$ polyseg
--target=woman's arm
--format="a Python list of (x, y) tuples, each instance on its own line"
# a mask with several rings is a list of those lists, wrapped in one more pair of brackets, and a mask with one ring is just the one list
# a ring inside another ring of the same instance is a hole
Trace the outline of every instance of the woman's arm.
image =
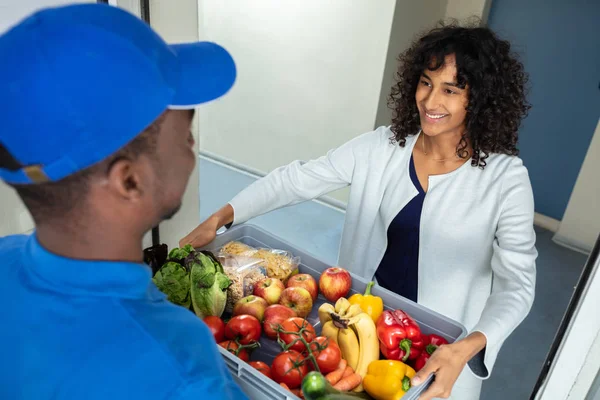
[(467, 364), (480, 379), (487, 379), (490, 375), (498, 353), (505, 340), (526, 317), (533, 303), (535, 288), (537, 251), (535, 247), (534, 214), (534, 206), (533, 195), (527, 171), (519, 159), (515, 159), (503, 179), (502, 206), (493, 247), (491, 266), (493, 273), (492, 289), (479, 321), (466, 338), (455, 343), (440, 347), (432, 356), (425, 367), (415, 377), (414, 384), (424, 380), (431, 372), (436, 374), (436, 381), (421, 397), (425, 400), (448, 396), (457, 378)]
[(528, 174), (520, 159), (516, 159), (504, 178), (503, 189), (503, 204), (493, 245), (493, 254), (491, 262), (493, 273), (493, 281), (492, 290), (480, 319), (473, 330), (486, 335), (487, 343), (484, 354), (472, 361), (479, 361), (479, 367), (474, 363), (471, 368), (482, 378), (488, 378), (492, 371), (498, 352), (506, 339), (526, 317), (530, 310), (534, 300), (536, 279), (536, 259), (538, 254), (535, 245), (536, 238), (533, 221), (534, 217), (534, 198)]
[(226, 225), (231, 224), (237, 225), (258, 216), (280, 208), (316, 198), (330, 192), (351, 185), (354, 170), (357, 162), (368, 163), (368, 155), (374, 141), (378, 140), (383, 135), (382, 128), (375, 131), (364, 134), (330, 151), (324, 156), (307, 162), (295, 161), (287, 165), (276, 169), (263, 178), (259, 179), (242, 191), (227, 204), (214, 214), (188, 235), (180, 241), (181, 245), (189, 243), (197, 247), (201, 247), (209, 243), (214, 239), (217, 230)]

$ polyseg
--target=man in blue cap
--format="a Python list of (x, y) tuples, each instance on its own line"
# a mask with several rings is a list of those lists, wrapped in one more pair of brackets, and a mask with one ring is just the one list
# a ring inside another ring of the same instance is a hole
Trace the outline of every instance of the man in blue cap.
[(1, 319), (0, 399), (243, 399), (247, 398), (233, 381), (206, 325), (190, 311), (170, 303), (151, 281), (151, 269), (143, 263), (142, 240), (145, 233), (178, 210), (189, 177), (195, 165), (194, 139), (190, 133), (194, 107), (224, 95), (235, 82), (236, 70), (232, 58), (222, 47), (208, 42), (168, 46), (147, 24), (118, 8), (96, 4), (88, 4), (41, 10), (0, 36), (0, 177), (15, 189), (32, 214), (36, 227), (34, 234), (0, 238), (0, 283)]

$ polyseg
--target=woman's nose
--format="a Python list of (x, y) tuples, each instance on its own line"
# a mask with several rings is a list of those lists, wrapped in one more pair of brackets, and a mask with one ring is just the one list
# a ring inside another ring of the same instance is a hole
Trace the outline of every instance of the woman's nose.
[(438, 91), (434, 89), (430, 91), (425, 99), (424, 106), (425, 104), (426, 109), (430, 111), (434, 111), (438, 109), (440, 104), (439, 101), (439, 95)]

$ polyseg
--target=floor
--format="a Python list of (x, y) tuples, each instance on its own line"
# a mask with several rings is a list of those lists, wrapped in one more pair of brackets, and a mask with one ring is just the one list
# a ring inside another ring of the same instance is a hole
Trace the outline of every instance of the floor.
[[(586, 260), (586, 256), (561, 247), (553, 243), (551, 232), (537, 229), (537, 247), (539, 254), (536, 298), (531, 313), (513, 334), (506, 341), (495, 366), (492, 376), (484, 382), (481, 400), (513, 399), (520, 400), (528, 399), (577, 281), (582, 268)], [(257, 225), (291, 243), (329, 264), (336, 263), (344, 216), (342, 212), (317, 202), (307, 202), (270, 213), (256, 218), (249, 223)], [(239, 191), (254, 181), (254, 178), (211, 161), (200, 158), (200, 211), (202, 220), (226, 203)]]

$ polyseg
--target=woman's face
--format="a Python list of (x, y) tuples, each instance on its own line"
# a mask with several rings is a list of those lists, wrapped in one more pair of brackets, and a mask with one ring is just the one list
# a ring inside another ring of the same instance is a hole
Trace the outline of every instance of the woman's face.
[(445, 59), (444, 65), (435, 71), (426, 70), (422, 74), (418, 85), (415, 97), (420, 116), (421, 127), (424, 133), (430, 136), (435, 136), (448, 133), (462, 135), (465, 129), (466, 109), (468, 102), (468, 87), (461, 89), (457, 86), (457, 69), (454, 55), (448, 55)]

